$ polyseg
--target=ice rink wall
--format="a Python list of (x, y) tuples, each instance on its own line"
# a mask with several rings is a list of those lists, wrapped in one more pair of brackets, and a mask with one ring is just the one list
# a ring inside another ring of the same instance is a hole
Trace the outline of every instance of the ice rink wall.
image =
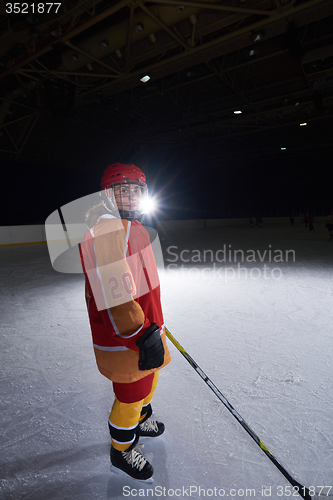
[[(176, 220), (153, 222), (146, 220), (144, 224), (155, 227), (160, 232), (181, 230), (230, 226), (249, 226), (249, 218), (231, 218), (229, 219), (204, 219)], [(28, 244), (46, 243), (45, 225), (18, 225), (16, 226), (0, 226), (0, 246), (6, 246)], [(290, 225), (289, 217), (268, 217), (264, 219), (264, 225), (279, 224), (283, 224)], [(314, 225), (319, 224), (325, 224), (326, 217), (314, 217)], [(303, 224), (303, 216), (295, 216), (295, 225)]]
[(45, 226), (43, 225), (19, 225), (17, 226), (0, 226), (0, 246), (27, 244), (46, 243)]

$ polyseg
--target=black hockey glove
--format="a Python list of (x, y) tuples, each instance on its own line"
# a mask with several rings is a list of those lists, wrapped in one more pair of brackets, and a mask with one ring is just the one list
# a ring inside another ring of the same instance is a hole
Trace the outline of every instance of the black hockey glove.
[(164, 360), (164, 348), (160, 333), (159, 327), (153, 322), (146, 332), (137, 340), (136, 344), (139, 348), (139, 370), (148, 370), (159, 367), (163, 364)]

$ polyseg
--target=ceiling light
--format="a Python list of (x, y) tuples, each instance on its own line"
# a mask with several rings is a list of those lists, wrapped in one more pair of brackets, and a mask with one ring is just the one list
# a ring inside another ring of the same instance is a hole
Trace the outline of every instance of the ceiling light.
[(262, 29), (261, 31), (258, 31), (254, 33), (252, 33), (252, 38), (253, 42), (257, 42), (263, 39), (265, 35), (265, 33)]
[(183, 13), (185, 9), (185, 6), (181, 5), (179, 5), (177, 6), (177, 10), (179, 13)]
[(135, 26), (135, 31), (137, 34), (141, 34), (144, 28), (144, 27), (143, 23), (139, 22), (141, 23), (137, 23)]
[(141, 78), (140, 79), (141, 82), (145, 83), (149, 81), (150, 80), (150, 76), (146, 75), (147, 76), (144, 76)]
[(306, 126), (307, 126), (307, 122), (302, 122), (304, 123), (300, 123), (300, 125), (301, 127)]
[(255, 55), (259, 53), (259, 50), (252, 48), (250, 49), (248, 49), (247, 53), (249, 57), (253, 57)]
[(234, 114), (238, 115), (236, 114), (242, 114), (242, 111), (240, 110), (235, 110), (237, 111), (234, 111)]
[(120, 59), (121, 58), (123, 54), (122, 54), (121, 50), (117, 49), (115, 52), (116, 57)]
[(109, 44), (108, 41), (109, 40), (102, 40), (104, 41), (100, 42), (100, 47), (102, 50), (106, 50), (107, 49)]
[(288, 148), (284, 147), (281, 147), (281, 150), (286, 150)]

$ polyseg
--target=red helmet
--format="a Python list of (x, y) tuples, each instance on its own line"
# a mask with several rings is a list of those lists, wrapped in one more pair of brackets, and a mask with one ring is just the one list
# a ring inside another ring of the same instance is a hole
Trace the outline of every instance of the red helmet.
[[(135, 220), (140, 217), (142, 210), (142, 201), (138, 201), (138, 197), (142, 200), (148, 193), (145, 174), (135, 164), (130, 164), (114, 163), (105, 169), (101, 182), (101, 186), (105, 193), (113, 210), (118, 210), (121, 218), (131, 220)], [(117, 202), (115, 195), (115, 187), (121, 184), (137, 184), (140, 188), (140, 194), (138, 195), (131, 194), (131, 189), (129, 189), (129, 194), (126, 195), (121, 192), (117, 195), (118, 197)]]
[(108, 188), (115, 184), (123, 182), (131, 183), (137, 183), (146, 188), (147, 187), (145, 174), (135, 165), (131, 163), (130, 164), (114, 163), (106, 168), (101, 181), (101, 185), (102, 189)]

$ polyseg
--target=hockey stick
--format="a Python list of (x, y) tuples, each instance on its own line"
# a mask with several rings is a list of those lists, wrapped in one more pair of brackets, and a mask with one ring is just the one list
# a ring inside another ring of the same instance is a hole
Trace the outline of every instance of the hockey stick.
[[(192, 358), (172, 335), (169, 330), (165, 327), (166, 334), (169, 339), (175, 346), (214, 393), (218, 398), (226, 407), (252, 438), (266, 455), (280, 471), (293, 487), (296, 492), (303, 498), (306, 500), (314, 500), (319, 499), (321, 495), (316, 494), (307, 488), (294, 479), (278, 461), (268, 448), (264, 444), (261, 440), (229, 402), (220, 391), (213, 383)], [(332, 495), (324, 495), (325, 498), (332, 498)]]

